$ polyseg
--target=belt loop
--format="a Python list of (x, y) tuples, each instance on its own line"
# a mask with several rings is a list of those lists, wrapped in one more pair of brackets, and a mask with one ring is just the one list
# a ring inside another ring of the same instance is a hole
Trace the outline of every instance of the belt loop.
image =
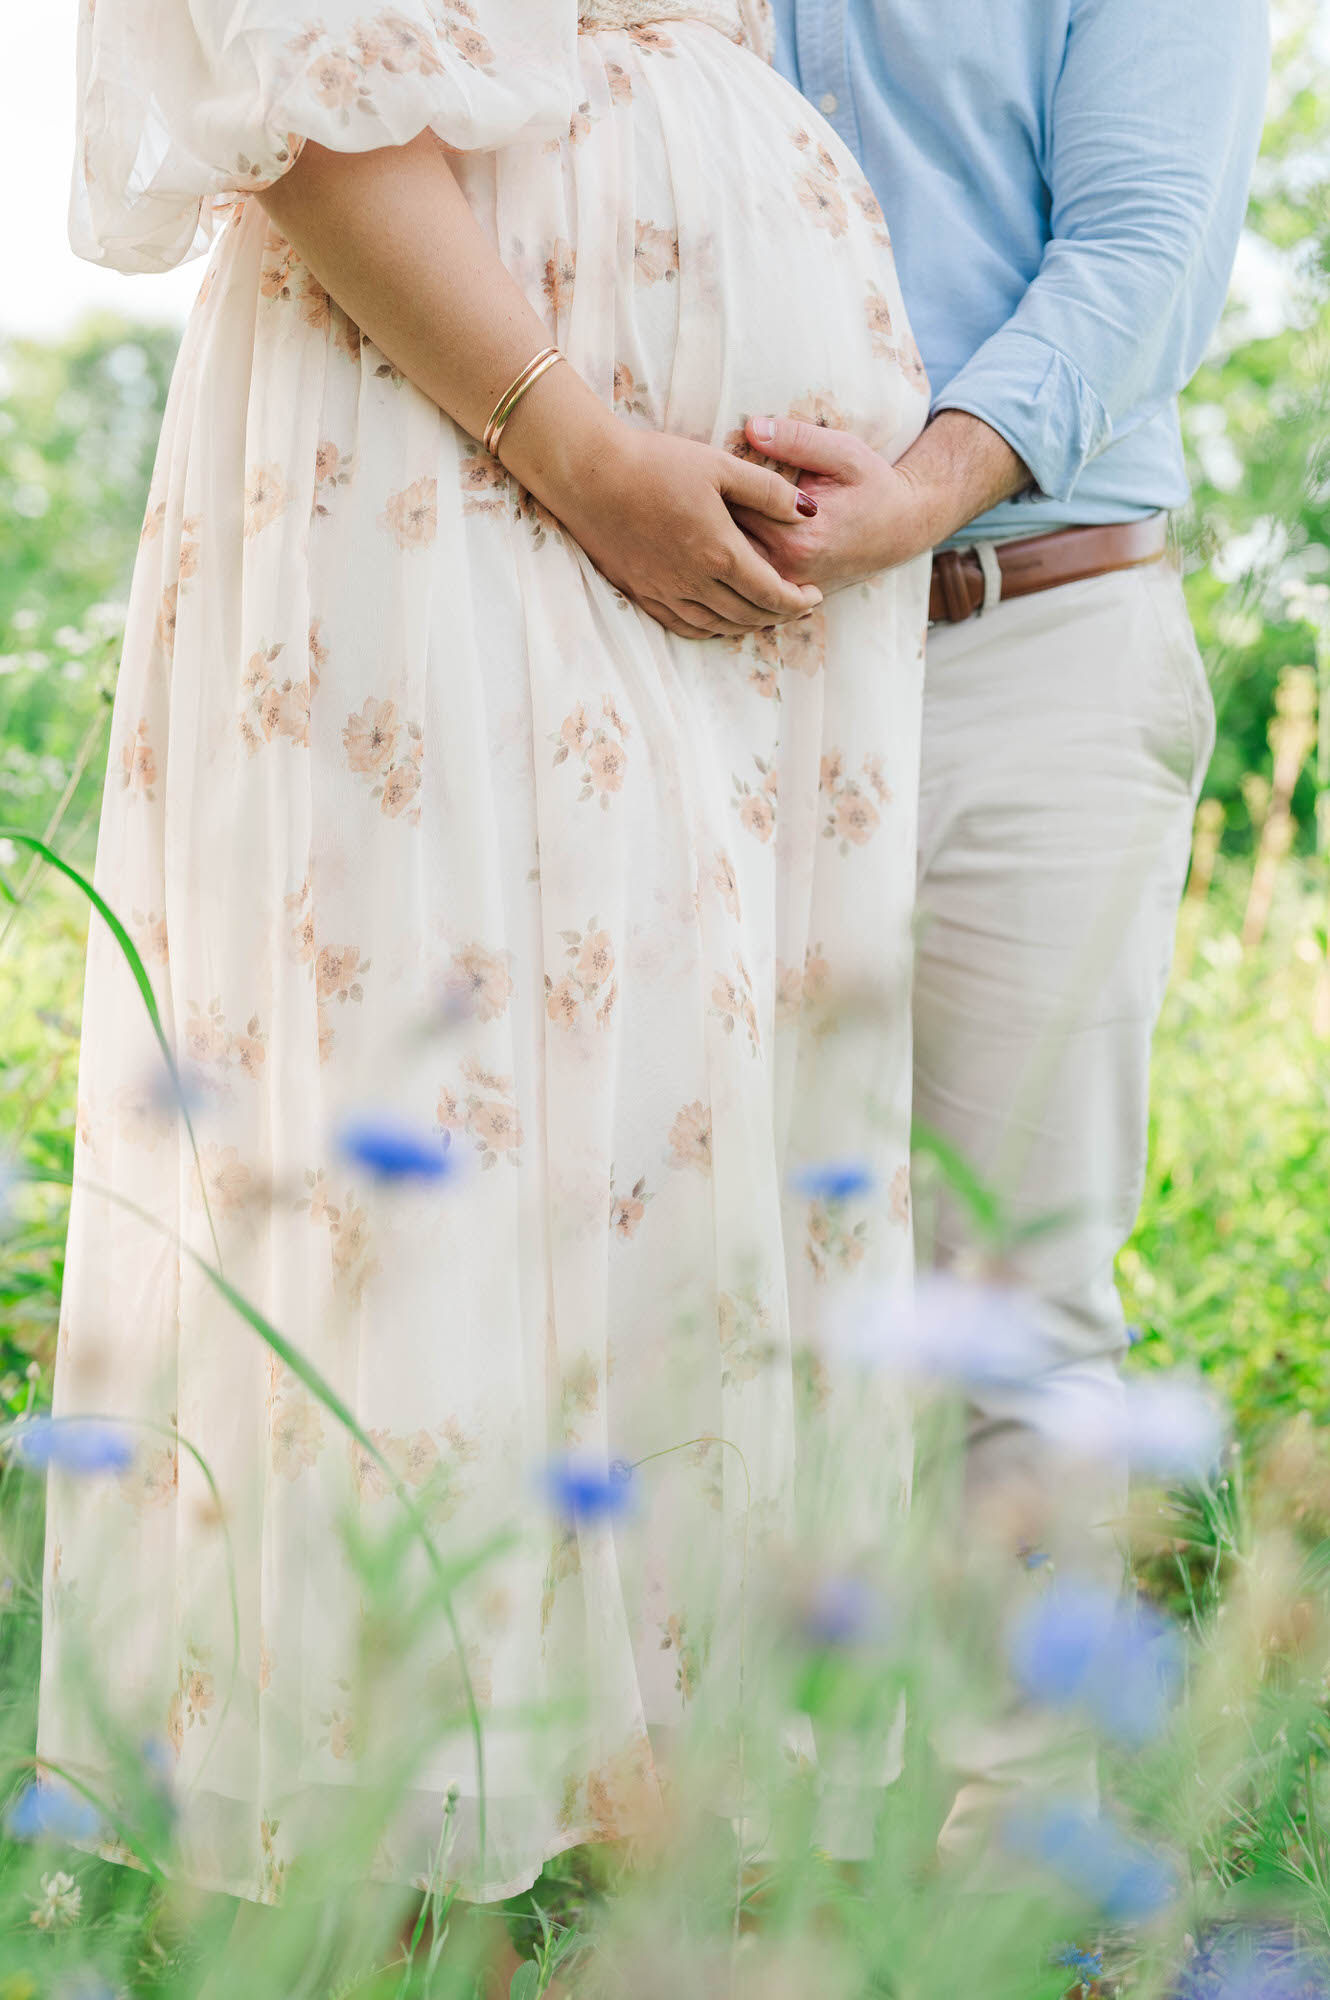
[(993, 609), (1001, 601), (1002, 575), (997, 549), (990, 541), (980, 541), (972, 546), (979, 560), (984, 579), (984, 597), (977, 615), (982, 615)]

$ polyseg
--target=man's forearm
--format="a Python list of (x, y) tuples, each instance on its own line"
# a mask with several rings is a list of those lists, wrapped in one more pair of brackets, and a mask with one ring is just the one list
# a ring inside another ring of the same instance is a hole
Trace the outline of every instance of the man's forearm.
[(910, 449), (897, 461), (896, 470), (914, 489), (917, 496), (919, 547), (936, 547), (994, 506), (1029, 488), (1032, 480), (1028, 467), (1002, 435), (982, 420), (963, 411), (943, 410), (933, 418)]

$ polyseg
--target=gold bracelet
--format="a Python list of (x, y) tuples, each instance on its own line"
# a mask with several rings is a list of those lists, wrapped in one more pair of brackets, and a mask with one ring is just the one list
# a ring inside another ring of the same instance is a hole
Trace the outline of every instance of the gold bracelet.
[(484, 448), (492, 456), (496, 456), (501, 435), (517, 404), (539, 378), (563, 358), (560, 351), (553, 347), (542, 351), (530, 361), (497, 405), (485, 429), (483, 440)]

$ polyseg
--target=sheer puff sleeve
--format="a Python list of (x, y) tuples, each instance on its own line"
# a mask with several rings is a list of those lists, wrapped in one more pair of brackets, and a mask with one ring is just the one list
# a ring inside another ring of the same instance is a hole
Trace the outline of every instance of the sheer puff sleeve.
[(77, 146), (69, 219), (70, 242), (78, 256), (128, 272), (164, 271), (203, 251), (235, 195), (267, 187), (291, 167), (306, 139), (347, 153), (406, 143), (428, 126), (456, 151), (490, 151), (512, 143), (562, 137), (578, 103), (577, 0), (400, 0), (393, 7), (362, 0), (311, 0), (319, 12), (307, 15), (281, 0), (84, 0), (78, 44)]

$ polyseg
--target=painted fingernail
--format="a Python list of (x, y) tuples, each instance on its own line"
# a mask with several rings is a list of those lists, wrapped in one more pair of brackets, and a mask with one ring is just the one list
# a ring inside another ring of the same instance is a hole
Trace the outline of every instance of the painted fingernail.
[(755, 417), (750, 420), (750, 428), (753, 434), (760, 442), (767, 443), (773, 441), (775, 434), (775, 424), (773, 419), (769, 417)]
[(807, 518), (815, 517), (819, 511), (817, 502), (801, 490), (796, 489), (796, 507), (799, 514)]

